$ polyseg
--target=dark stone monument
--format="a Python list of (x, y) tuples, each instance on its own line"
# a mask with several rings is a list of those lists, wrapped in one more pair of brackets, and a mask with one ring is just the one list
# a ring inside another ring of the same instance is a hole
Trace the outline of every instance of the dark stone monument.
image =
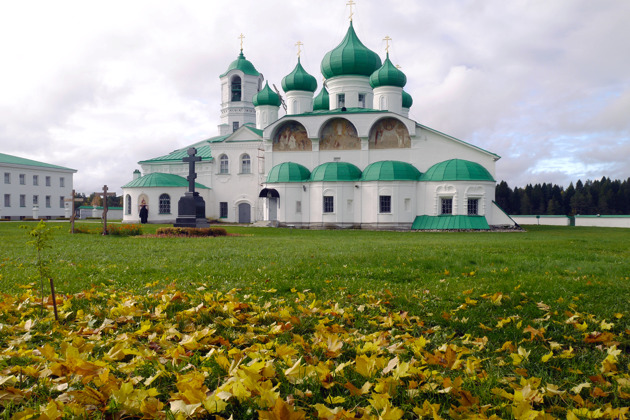
[(201, 228), (210, 226), (205, 215), (205, 202), (198, 192), (195, 192), (195, 180), (197, 176), (195, 169), (195, 162), (203, 160), (201, 157), (196, 156), (197, 150), (192, 147), (187, 150), (188, 157), (181, 159), (185, 162), (189, 162), (189, 174), (187, 178), (189, 185), (189, 191), (178, 201), (178, 216), (174, 225), (176, 227), (194, 227)]

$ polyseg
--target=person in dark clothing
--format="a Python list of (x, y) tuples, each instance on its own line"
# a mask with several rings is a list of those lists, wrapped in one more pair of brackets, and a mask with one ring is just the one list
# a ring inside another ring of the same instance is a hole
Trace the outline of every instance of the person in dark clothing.
[(139, 213), (140, 219), (142, 224), (146, 224), (148, 220), (148, 210), (146, 206), (147, 205), (142, 205), (142, 206)]

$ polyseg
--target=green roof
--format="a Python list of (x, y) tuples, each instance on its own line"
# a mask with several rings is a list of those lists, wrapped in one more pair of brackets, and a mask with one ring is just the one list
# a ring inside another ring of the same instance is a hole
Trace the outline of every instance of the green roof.
[(236, 60), (231, 63), (225, 73), (221, 74), (220, 77), (224, 77), (226, 75), (232, 70), (239, 70), (248, 75), (259, 76), (260, 74), (255, 68), (253, 64), (244, 57), (242, 49), (239, 55)]
[(369, 76), (381, 66), (381, 59), (376, 53), (365, 47), (356, 35), (351, 21), (347, 32), (344, 38), (340, 44), (324, 56), (321, 65), (321, 71), (325, 78), (329, 78), (346, 75), (354, 75)]
[(380, 161), (369, 164), (362, 173), (361, 181), (402, 181), (400, 180), (418, 181), (421, 175), (420, 171), (412, 165), (408, 163), (399, 161)]
[[(189, 184), (187, 179), (177, 175), (155, 172), (136, 179), (122, 186), (121, 188), (135, 188), (158, 187), (188, 187)], [(199, 183), (195, 183), (195, 188), (202, 189), (207, 189), (209, 188)]]
[(390, 113), (386, 110), (378, 110), (367, 108), (361, 108), (357, 107), (355, 108), (346, 108), (346, 111), (342, 111), (340, 107), (332, 110), (327, 109), (315, 110), (314, 111), (301, 114), (295, 114), (289, 116), (291, 117), (311, 115), (335, 115), (342, 114), (365, 113)]
[[(182, 162), (182, 158), (188, 157), (187, 151), (191, 146), (177, 150), (176, 150), (167, 155), (146, 160), (138, 163), (151, 163), (170, 162), (177, 161)], [(197, 148), (197, 152), (196, 156), (201, 157), (203, 161), (208, 161), (213, 159), (210, 147), (209, 145), (204, 145), (200, 146), (192, 146)], [(223, 140), (229, 136), (221, 136), (221, 140)]]
[(253, 102), (254, 106), (262, 106), (267, 105), (279, 107), (281, 103), (279, 95), (275, 92), (269, 87), (268, 82), (266, 82), (265, 86), (262, 90), (255, 94), (253, 98)]
[(389, 58), (389, 54), (387, 53), (386, 59), (381, 67), (370, 76), (370, 85), (374, 88), (385, 86), (394, 86), (402, 88), (404, 87), (407, 81), (405, 74), (393, 65)]
[(270, 171), (267, 177), (267, 183), (299, 182), (304, 182), (308, 181), (311, 174), (309, 170), (302, 165), (292, 162), (284, 162), (273, 167)]
[(353, 164), (346, 162), (327, 162), (316, 167), (311, 174), (310, 181), (314, 182), (323, 181), (358, 181), (361, 177), (361, 170)]
[(329, 111), (330, 107), (329, 94), (325, 86), (323, 86), (319, 94), (314, 98), (313, 103), (313, 111)]
[(411, 95), (407, 92), (403, 90), (402, 93), (402, 107), (405, 108), (409, 108), (411, 107), (413, 103), (413, 99)]
[(301, 64), (299, 56), (298, 58), (298, 62), (293, 71), (282, 79), (281, 84), (282, 87), (285, 92), (294, 91), (303, 91), (314, 92), (317, 88), (317, 82), (315, 78), (304, 70)]
[(0, 163), (40, 167), (43, 168), (59, 169), (76, 172), (78, 170), (65, 167), (50, 164), (28, 159), (2, 153), (0, 153)]
[(453, 159), (438, 163), (429, 168), (420, 178), (421, 181), (495, 181), (490, 173), (482, 166), (478, 163), (460, 159)]
[(459, 230), (463, 229), (470, 230), (488, 230), (490, 229), (485, 216), (475, 215), (444, 215), (434, 216), (422, 215), (415, 218), (411, 228), (413, 230)]

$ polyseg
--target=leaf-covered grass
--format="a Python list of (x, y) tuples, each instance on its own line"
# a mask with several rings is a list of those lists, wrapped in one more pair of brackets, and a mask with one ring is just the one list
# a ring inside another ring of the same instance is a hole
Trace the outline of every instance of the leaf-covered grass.
[[(434, 233), (286, 230), (227, 227), (234, 236), (205, 238), (108, 237), (57, 232), (46, 255), (57, 290), (61, 322), (53, 322), (50, 297), (43, 298), (50, 311), (40, 315), (40, 290), (30, 285), (37, 274), (32, 250), (27, 249), (25, 232), (15, 223), (1, 223), (0, 283), (4, 294), (0, 308), (0, 403), (4, 418), (37, 418), (44, 412), (48, 418), (71, 417), (175, 417), (217, 415), (227, 418), (493, 418), (625, 418), (630, 403), (629, 230), (533, 227), (524, 233)], [(142, 226), (149, 234), (157, 226)]]

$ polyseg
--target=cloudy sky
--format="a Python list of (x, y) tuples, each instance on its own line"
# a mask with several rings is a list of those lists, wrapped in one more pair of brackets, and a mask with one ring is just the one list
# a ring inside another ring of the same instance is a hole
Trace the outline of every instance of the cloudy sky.
[[(347, 30), (349, 9), (345, 0), (254, 0), (226, 1), (204, 0), (24, 1), (0, 2), (0, 152), (78, 169), (74, 183), (77, 191), (91, 193), (106, 184), (119, 193), (140, 162), (217, 134), (220, 106), (220, 76), (239, 53), (239, 34), (244, 33), (244, 53), (269, 82), (276, 85), (296, 66), (296, 41), (302, 41), (302, 65), (321, 82), (320, 63), (325, 53), (338, 45)], [(511, 187), (547, 181), (568, 187), (570, 181), (602, 178), (625, 179), (630, 177), (630, 0), (354, 0), (354, 27), (364, 44), (385, 58), (385, 36), (391, 37), (390, 57), (408, 76), (407, 90), (415, 100), (409, 116), (418, 122), (498, 154), (497, 180), (506, 180)]]

